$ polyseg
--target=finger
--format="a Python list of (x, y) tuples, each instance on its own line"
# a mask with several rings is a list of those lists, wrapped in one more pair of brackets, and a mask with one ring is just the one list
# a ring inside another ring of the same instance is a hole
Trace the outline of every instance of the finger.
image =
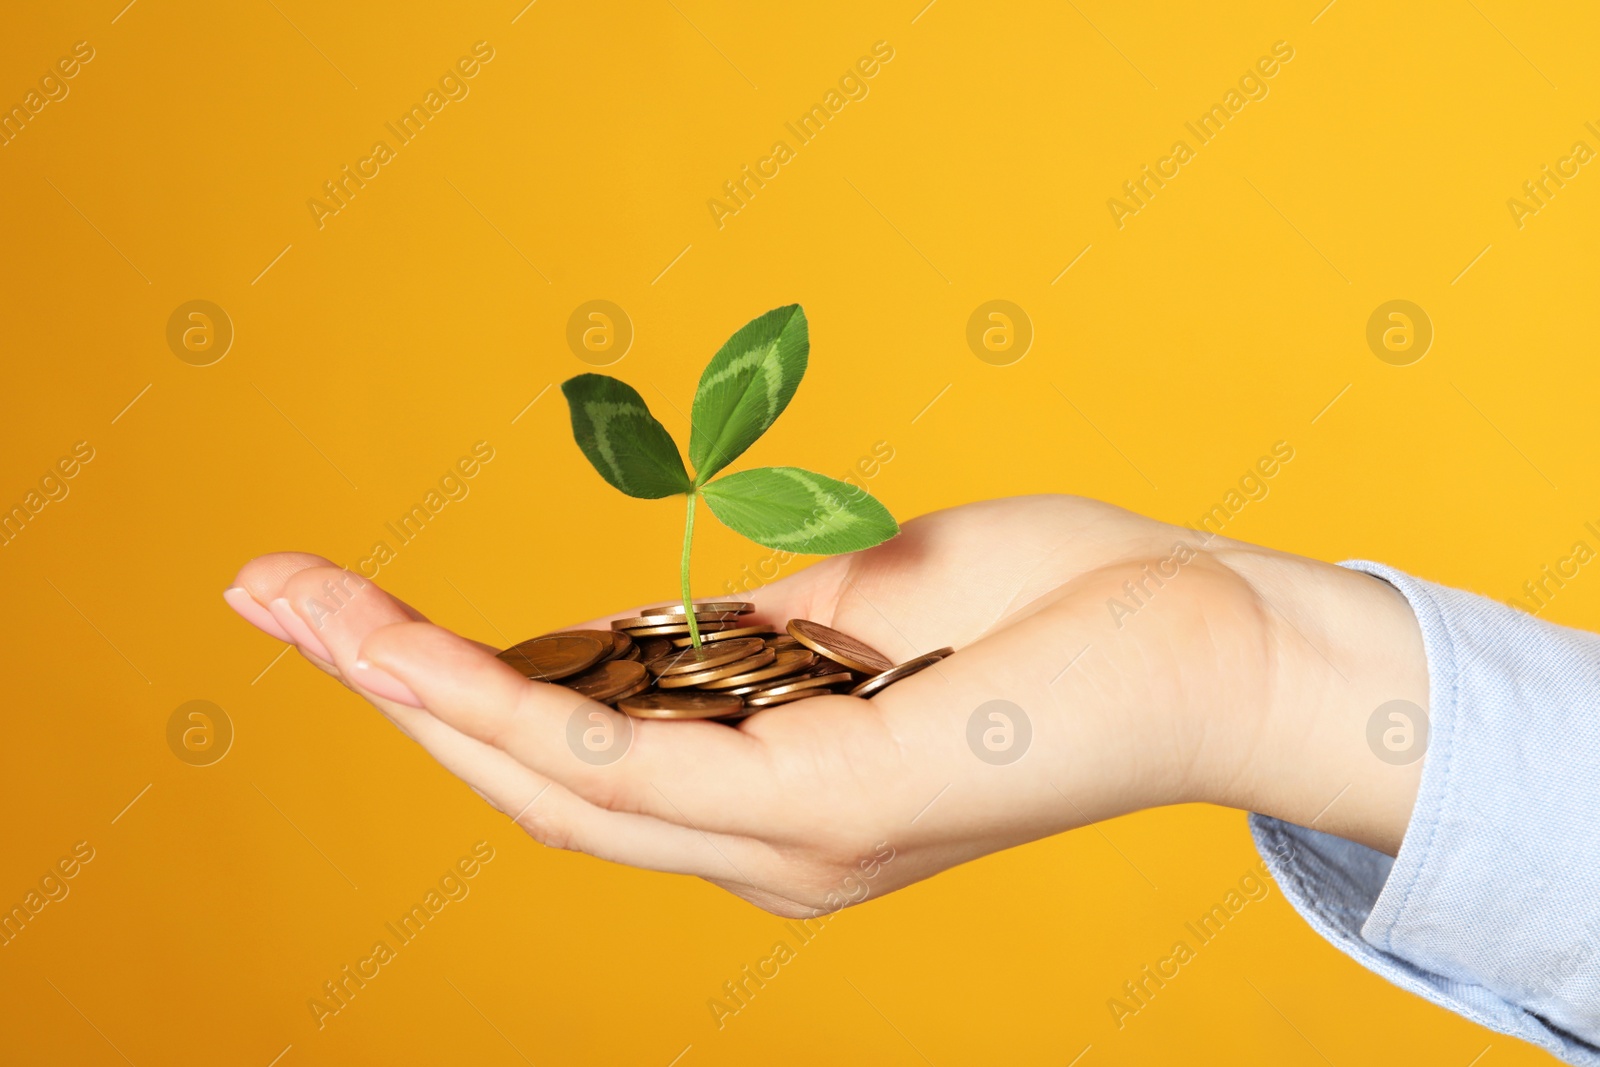
[(570, 720), (607, 709), (560, 686), (530, 681), (502, 662), (430, 623), (401, 623), (371, 632), (361, 644), (360, 658), (404, 684), (434, 715), (462, 732), (510, 753), (521, 763), (563, 785), (587, 801), (610, 810), (640, 813), (710, 832), (746, 832), (765, 838), (794, 818), (793, 807), (779, 801), (766, 747), (747, 733), (711, 723), (627, 720), (633, 736), (624, 759), (597, 766), (576, 758), (566, 739)]
[(329, 651), (332, 665), (344, 679), (423, 746), (450, 771), (471, 784), (532, 835), (547, 844), (654, 869), (741, 880), (738, 868), (726, 857), (740, 848), (735, 842), (723, 841), (719, 846), (692, 830), (636, 815), (625, 815), (596, 808), (526, 767), (505, 752), (463, 734), (416, 707), (418, 699), (399, 681), (375, 668), (357, 667), (360, 641), (375, 628), (412, 621), (404, 606), (371, 582), (335, 567), (312, 565), (292, 573), (281, 588), (300, 625), (313, 632)]
[(420, 700), (399, 681), (381, 670), (361, 664), (357, 654), (361, 641), (373, 630), (414, 619), (407, 607), (372, 582), (353, 573), (330, 565), (305, 567), (293, 573), (283, 584), (281, 597), (272, 603), (286, 605), (294, 626), (298, 626), (310, 640), (315, 641), (341, 678), (361, 693), (420, 708)]
[[(223, 594), (226, 602), (247, 621), (277, 639), (295, 644), (305, 652), (325, 662), (329, 661), (319, 641), (307, 640), (307, 632), (295, 620), (287, 604), (279, 604), (287, 581), (297, 573), (312, 567), (334, 567), (329, 560), (314, 554), (298, 552), (282, 552), (258, 557), (242, 567)], [(425, 618), (419, 611), (396, 599), (408, 617), (418, 620)]]
[(708, 835), (639, 815), (611, 812), (595, 807), (522, 764), (502, 750), (469, 737), (420, 709), (416, 696), (398, 680), (377, 668), (359, 666), (358, 650), (364, 637), (375, 629), (398, 623), (414, 623), (404, 606), (373, 583), (331, 565), (309, 565), (289, 575), (281, 590), (294, 612), (294, 618), (325, 646), (338, 673), (451, 771), (476, 788), (537, 839), (557, 847), (577, 849), (604, 858), (654, 869), (743, 881), (745, 877), (729, 857), (750, 847), (728, 839), (716, 842)]
[(715, 834), (707, 834), (642, 815), (607, 811), (586, 802), (563, 787), (528, 769), (506, 752), (465, 735), (425, 711), (380, 700), (375, 702), (452, 774), (460, 778), (536, 840), (548, 846), (582, 852), (601, 859), (664, 872), (694, 875), (759, 889), (768, 866), (764, 848), (746, 840)]
[(266, 607), (256, 601), (247, 590), (240, 586), (234, 585), (224, 590), (223, 597), (226, 603), (244, 620), (275, 639), (287, 643), (294, 643), (292, 636), (276, 619)]

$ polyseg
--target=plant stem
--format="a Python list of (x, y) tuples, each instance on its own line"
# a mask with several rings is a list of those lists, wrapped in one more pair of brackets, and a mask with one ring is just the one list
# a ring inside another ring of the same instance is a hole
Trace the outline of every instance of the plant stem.
[(686, 495), (687, 499), (686, 520), (681, 561), (681, 587), (684, 610), (688, 624), (692, 646), (697, 649), (702, 646), (690, 591), (690, 563), (696, 501), (698, 489), (691, 489)]

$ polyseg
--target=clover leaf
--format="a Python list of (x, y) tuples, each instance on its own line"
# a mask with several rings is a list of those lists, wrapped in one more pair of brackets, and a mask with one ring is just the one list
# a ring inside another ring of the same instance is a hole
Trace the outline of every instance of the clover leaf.
[(773, 309), (743, 326), (721, 347), (703, 372), (692, 406), (689, 458), (696, 472), (691, 481), (675, 442), (633, 387), (605, 375), (584, 374), (563, 382), (576, 442), (599, 474), (629, 496), (653, 499), (684, 493), (687, 505), (681, 564), (682, 597), (694, 647), (701, 645), (690, 593), (689, 568), (696, 502), (702, 495), (713, 514), (733, 530), (766, 547), (804, 554), (836, 554), (869, 548), (898, 534), (898, 525), (884, 506), (864, 490), (799, 467), (760, 467), (711, 480), (766, 432), (791, 401), (805, 372), (809, 353), (808, 323), (798, 304)]

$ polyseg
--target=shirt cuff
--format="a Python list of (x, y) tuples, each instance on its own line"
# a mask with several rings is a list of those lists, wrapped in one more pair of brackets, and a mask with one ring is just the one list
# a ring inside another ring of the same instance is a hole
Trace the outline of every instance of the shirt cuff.
[(1395, 859), (1347, 840), (1252, 812), (1248, 820), (1257, 848), (1288, 900), (1319, 934), (1382, 978), (1478, 1023), (1538, 1046), (1571, 1064), (1600, 1065), (1600, 796), (1600, 636), (1553, 625), (1481, 597), (1424, 582), (1380, 564), (1355, 560), (1341, 565), (1387, 581), (1409, 600), (1421, 628), (1429, 669), (1428, 739), (1419, 794), (1398, 855)]

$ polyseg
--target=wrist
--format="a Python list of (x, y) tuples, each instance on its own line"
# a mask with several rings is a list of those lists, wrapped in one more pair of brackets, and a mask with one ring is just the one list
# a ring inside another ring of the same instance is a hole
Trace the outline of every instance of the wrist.
[(1262, 550), (1224, 551), (1218, 556), (1253, 586), (1264, 607), (1268, 671), (1252, 743), (1241, 747), (1238, 770), (1217, 801), (1345, 837), (1394, 856), (1405, 834), (1420, 783), (1427, 726), (1413, 720), (1426, 715), (1429, 704), (1428, 666), (1420, 629), (1407, 599), (1387, 583), (1363, 573), (1304, 558)]

